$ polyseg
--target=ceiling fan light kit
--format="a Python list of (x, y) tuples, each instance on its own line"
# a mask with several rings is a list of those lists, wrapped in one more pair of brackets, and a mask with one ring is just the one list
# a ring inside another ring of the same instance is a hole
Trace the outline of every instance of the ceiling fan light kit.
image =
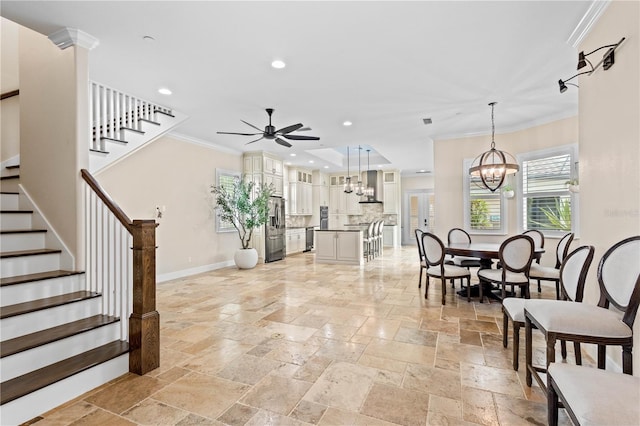
[(491, 106), (492, 137), (491, 142), (491, 149), (483, 153), (475, 158), (468, 173), (473, 177), (479, 177), (483, 187), (493, 192), (500, 188), (503, 184), (507, 175), (514, 174), (519, 171), (519, 166), (513, 155), (495, 148), (495, 135), (494, 108), (497, 102), (492, 102), (488, 105)]
[[(578, 73), (567, 79), (558, 81), (560, 94), (567, 91), (567, 84), (580, 88), (579, 86), (572, 83), (568, 83), (571, 80), (581, 75), (587, 74), (590, 75), (594, 73), (601, 65), (605, 71), (612, 67), (615, 62), (614, 52), (621, 44), (625, 40), (624, 36), (618, 43), (609, 45), (602, 46), (590, 52), (585, 54), (584, 51), (579, 52), (577, 65), (576, 69), (579, 70), (589, 65), (591, 69), (590, 70)], [(600, 62), (598, 62), (594, 67), (587, 57), (592, 54), (606, 48), (608, 49), (603, 56)]]
[(216, 134), (225, 134), (247, 136), (260, 136), (259, 138), (246, 143), (248, 145), (259, 141), (263, 139), (274, 140), (278, 144), (289, 148), (292, 146), (288, 140), (319, 140), (320, 137), (291, 134), (292, 132), (303, 129), (303, 124), (300, 123), (281, 128), (276, 130), (276, 127), (272, 125), (272, 115), (275, 109), (267, 108), (266, 111), (270, 121), (263, 131), (256, 126), (241, 119), (243, 123), (260, 132), (258, 133), (219, 132)]

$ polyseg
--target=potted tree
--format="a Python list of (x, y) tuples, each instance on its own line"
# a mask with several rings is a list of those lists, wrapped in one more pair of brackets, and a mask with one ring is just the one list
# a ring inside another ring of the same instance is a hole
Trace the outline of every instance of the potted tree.
[(256, 266), (258, 258), (257, 251), (249, 246), (255, 229), (266, 224), (268, 212), (268, 201), (274, 192), (273, 186), (264, 184), (257, 185), (255, 182), (237, 178), (231, 186), (212, 186), (211, 191), (214, 196), (216, 210), (221, 220), (233, 224), (241, 241), (241, 248), (237, 250), (234, 256), (234, 260), (238, 269), (250, 269)]

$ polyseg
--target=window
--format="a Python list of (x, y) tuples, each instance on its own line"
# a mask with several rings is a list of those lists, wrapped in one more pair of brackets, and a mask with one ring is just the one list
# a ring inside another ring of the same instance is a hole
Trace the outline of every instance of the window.
[(506, 215), (502, 213), (506, 211), (503, 198), (500, 191), (492, 192), (482, 186), (480, 177), (471, 177), (468, 172), (472, 162), (472, 159), (463, 161), (464, 190), (465, 198), (464, 202), (465, 208), (465, 227), (470, 233), (481, 234), (505, 234), (507, 229), (506, 224)]
[[(232, 190), (234, 186), (235, 181), (240, 178), (240, 173), (218, 169), (216, 169), (216, 182), (217, 186), (221, 186), (228, 190)], [(219, 216), (217, 211), (215, 211), (216, 219), (216, 232), (235, 232), (236, 230), (233, 224), (229, 222), (221, 220)]]
[(518, 160), (522, 165), (520, 178), (519, 209), (519, 225), (521, 229), (526, 230), (537, 229), (548, 235), (561, 235), (567, 232), (576, 232), (577, 205), (577, 195), (570, 193), (566, 182), (573, 178), (577, 178), (577, 172), (574, 166), (577, 160), (576, 146), (567, 146), (551, 150), (537, 151), (519, 156)]

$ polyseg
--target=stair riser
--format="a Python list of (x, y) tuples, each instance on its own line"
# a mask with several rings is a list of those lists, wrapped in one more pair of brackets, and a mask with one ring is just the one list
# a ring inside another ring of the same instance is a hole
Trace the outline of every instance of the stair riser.
[(49, 297), (85, 290), (85, 275), (74, 275), (52, 279), (33, 281), (15, 285), (5, 286), (0, 288), (0, 306), (6, 306)]
[(87, 370), (34, 392), (23, 397), (2, 405), (1, 424), (6, 425), (21, 424), (42, 414), (93, 389), (98, 387), (127, 373), (129, 365), (129, 355), (126, 354)]
[(3, 210), (15, 210), (19, 209), (19, 194), (0, 194), (0, 203)]
[(101, 314), (101, 309), (102, 297), (97, 297), (64, 305), (7, 318), (0, 320), (0, 334), (3, 340), (6, 340), (35, 332), (85, 318), (91, 316)]
[(0, 246), (0, 251), (4, 252), (11, 251), (16, 251), (37, 249), (41, 249), (45, 248), (45, 232), (39, 232), (37, 233), (27, 233), (7, 234), (1, 235)]
[(18, 192), (19, 188), (19, 184), (20, 180), (16, 178), (14, 179), (5, 179), (1, 181), (0, 186), (0, 190), (4, 192)]
[(62, 360), (119, 339), (119, 334), (120, 322), (115, 323), (104, 326), (64, 339), (41, 346), (9, 356), (2, 358), (2, 362), (0, 366), (0, 375), (3, 381), (8, 380)]
[(3, 277), (11, 277), (21, 275), (37, 273), (60, 269), (60, 253), (53, 253), (49, 254), (45, 254), (26, 256), (13, 257), (0, 259), (0, 272)]
[(32, 229), (32, 213), (0, 213), (0, 230), (6, 231), (9, 230)]

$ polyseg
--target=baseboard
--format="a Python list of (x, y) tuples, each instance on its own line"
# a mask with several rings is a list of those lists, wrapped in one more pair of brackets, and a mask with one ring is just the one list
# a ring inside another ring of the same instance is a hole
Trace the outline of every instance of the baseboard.
[(228, 261), (205, 265), (181, 270), (163, 274), (158, 274), (156, 277), (156, 282), (159, 283), (194, 275), (215, 270), (227, 267), (234, 266), (235, 264), (233, 260), (228, 260)]

